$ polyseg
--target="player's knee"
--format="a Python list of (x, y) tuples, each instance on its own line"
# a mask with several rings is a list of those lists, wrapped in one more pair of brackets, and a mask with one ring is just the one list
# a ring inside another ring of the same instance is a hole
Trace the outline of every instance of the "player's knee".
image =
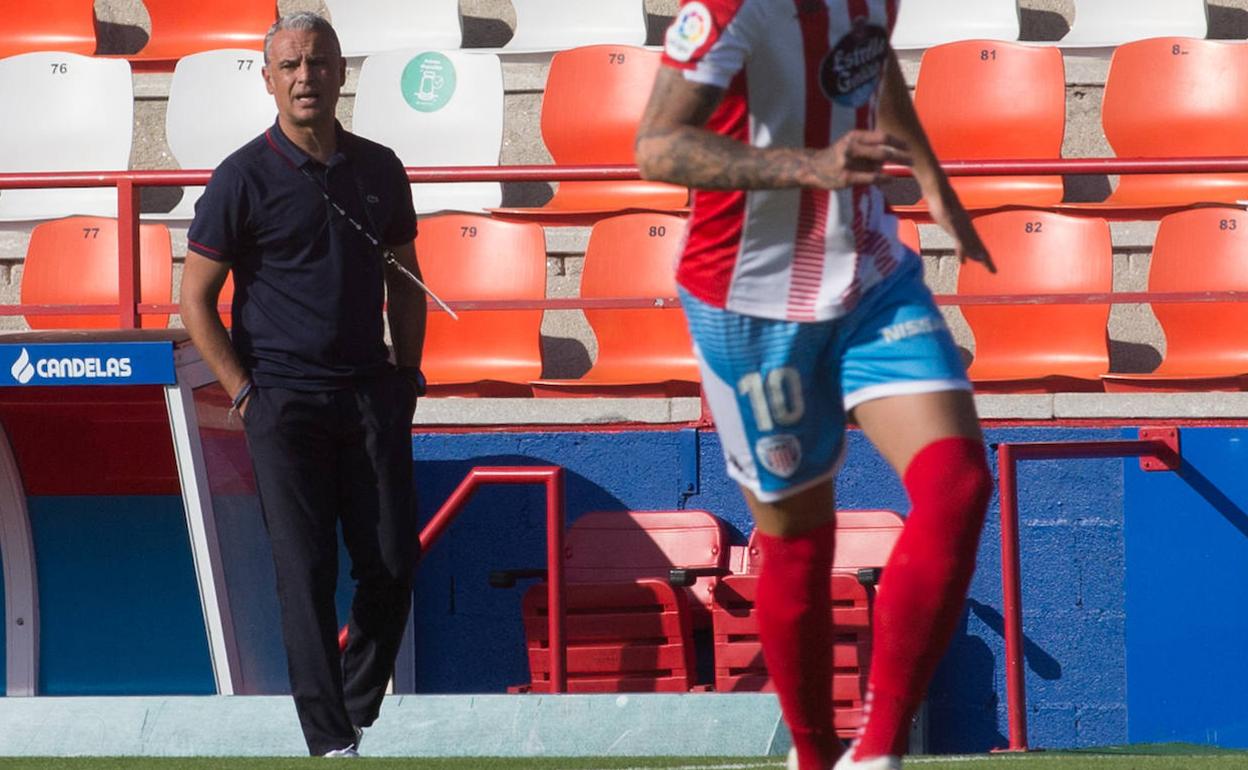
[(977, 540), (992, 493), (993, 483), (982, 442), (964, 437), (950, 437), (934, 441), (917, 453), (906, 472), (905, 483), (913, 505), (913, 514), (925, 510), (931, 513), (932, 525), (958, 540)]

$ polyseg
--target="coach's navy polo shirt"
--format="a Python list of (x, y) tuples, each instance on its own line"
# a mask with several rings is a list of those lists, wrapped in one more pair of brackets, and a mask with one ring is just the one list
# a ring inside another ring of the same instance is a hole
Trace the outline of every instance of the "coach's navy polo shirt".
[(376, 376), (388, 370), (388, 352), (383, 339), (384, 267), (381, 252), (328, 204), (321, 189), (380, 241), (391, 246), (410, 242), (416, 234), (416, 219), (409, 186), (401, 163), (390, 149), (337, 128), (337, 153), (324, 165), (295, 146), (276, 124), (225, 159), (216, 169), (197, 207), (188, 235), (190, 251), (232, 265), (235, 280), (232, 339), (237, 354), (257, 385), (319, 390), (340, 387), (356, 379)]

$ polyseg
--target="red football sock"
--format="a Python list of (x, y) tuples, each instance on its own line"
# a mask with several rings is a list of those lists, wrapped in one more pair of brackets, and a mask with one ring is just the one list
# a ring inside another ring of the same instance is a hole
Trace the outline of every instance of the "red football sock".
[(760, 638), (767, 666), (789, 728), (802, 770), (823, 770), (830, 767), (842, 750), (832, 725), (832, 674), (830, 572), (833, 555), (835, 524), (830, 523), (814, 530), (791, 537), (779, 537), (757, 532), (755, 536), (763, 557), (762, 571), (758, 581), (756, 603)]
[(884, 755), (900, 755), (905, 752), (910, 721), (951, 638), (960, 617), (975, 564), (979, 536), (992, 486), (982, 443), (955, 436), (935, 441), (916, 453), (903, 477), (913, 509), (886, 565), (874, 609), (874, 640), (865, 723), (860, 729), (854, 751), (855, 760)]

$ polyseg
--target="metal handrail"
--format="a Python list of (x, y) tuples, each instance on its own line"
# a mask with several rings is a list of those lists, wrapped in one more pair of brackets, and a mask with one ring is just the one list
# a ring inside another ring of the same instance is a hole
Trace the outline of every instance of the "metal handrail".
[[(473, 467), (418, 535), (421, 553), (426, 554), (459, 514), (475, 491), (482, 486), (505, 484), (545, 484), (547, 514), (548, 626), (551, 654), (551, 683), (553, 693), (567, 692), (567, 666), (565, 583), (563, 563), (565, 512), (563, 468), (558, 466)], [(348, 639), (348, 626), (344, 625), (339, 633), (339, 647), (344, 650)]]
[(1017, 463), (1024, 460), (1114, 458), (1139, 457), (1149, 471), (1175, 471), (1182, 460), (1178, 450), (1178, 430), (1173, 428), (1143, 428), (1139, 440), (1117, 440), (1069, 442), (1002, 443), (994, 445), (998, 451), (998, 487), (1000, 507), (1000, 530), (1006, 689), (1008, 722), (1008, 751), (1028, 751), (1024, 650), (1017, 480)]
[[(0, 305), (0, 316), (64, 314), (77, 315), (117, 313), (120, 328), (138, 328), (142, 313), (178, 313), (178, 305), (139, 303), (139, 192), (141, 188), (207, 184), (212, 174), (208, 170), (123, 170), (92, 172), (37, 172), (0, 174), (0, 190), (66, 187), (117, 187), (118, 202), (118, 255), (119, 295), (117, 305)], [(1248, 172), (1248, 158), (1240, 157), (1181, 158), (1104, 158), (947, 161), (941, 165), (950, 176), (1224, 173)], [(517, 165), (509, 166), (473, 166), (415, 167), (406, 169), (409, 182), (418, 183), (498, 181), (503, 182), (620, 181), (641, 179), (637, 167), (626, 165)], [(1084, 304), (1111, 303), (1245, 301), (1242, 292), (1189, 292), (1158, 295), (1134, 292), (1118, 293), (1020, 296), (1008, 295), (977, 296), (939, 295), (935, 300), (942, 305)], [(520, 301), (457, 302), (457, 309), (531, 309), (676, 307), (679, 303), (675, 298), (587, 298)], [(911, 168), (888, 163), (884, 172), (897, 177), (912, 176)]]

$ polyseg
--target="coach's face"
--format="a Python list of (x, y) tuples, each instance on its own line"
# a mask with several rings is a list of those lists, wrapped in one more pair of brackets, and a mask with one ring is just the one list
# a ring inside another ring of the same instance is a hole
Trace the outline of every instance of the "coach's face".
[(274, 95), (280, 119), (283, 123), (292, 127), (313, 128), (332, 126), (335, 118), (335, 108), (346, 77), (346, 65), (331, 37), (314, 30), (283, 29), (277, 32), (271, 40), (269, 55), (263, 73), (268, 91)]

